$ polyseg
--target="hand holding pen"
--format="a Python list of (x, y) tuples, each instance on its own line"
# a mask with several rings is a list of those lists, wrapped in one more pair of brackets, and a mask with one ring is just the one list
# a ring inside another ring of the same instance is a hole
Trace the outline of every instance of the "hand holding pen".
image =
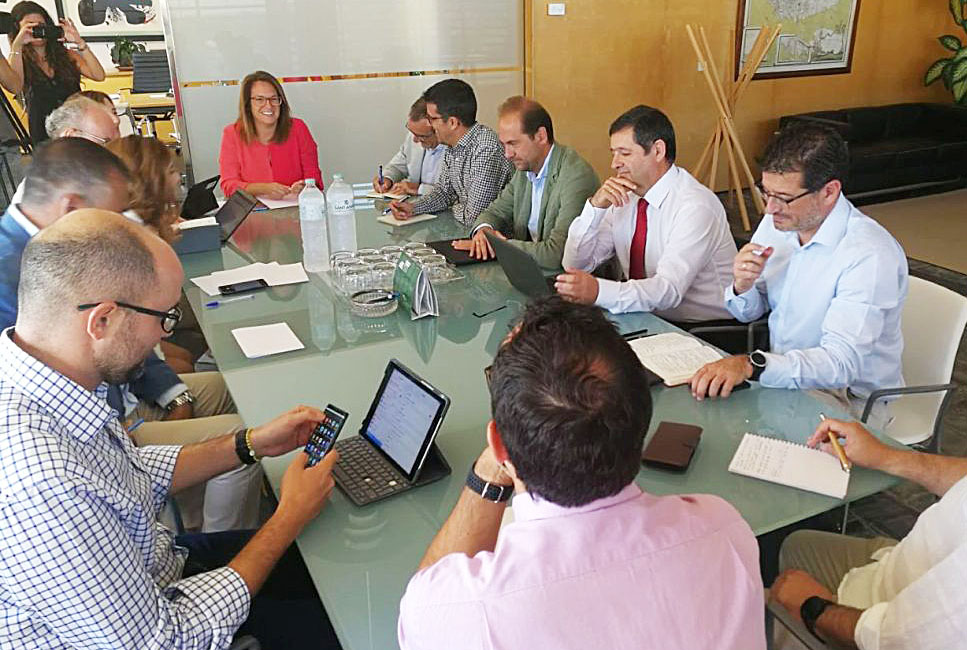
[(733, 266), (734, 284), (733, 289), (737, 295), (750, 290), (763, 271), (767, 261), (774, 251), (772, 247), (766, 247), (753, 243), (749, 243), (742, 247), (734, 260)]
[(858, 422), (847, 422), (835, 419), (828, 418), (823, 420), (807, 442), (808, 446), (822, 449), (832, 455), (837, 455), (831, 440), (835, 437), (849, 464), (888, 472), (895, 455), (909, 452), (891, 447), (877, 439)]

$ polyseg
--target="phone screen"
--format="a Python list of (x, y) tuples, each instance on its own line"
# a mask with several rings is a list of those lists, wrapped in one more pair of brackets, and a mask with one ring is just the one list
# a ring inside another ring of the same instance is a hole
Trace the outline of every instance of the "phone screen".
[(324, 411), (325, 419), (316, 426), (305, 448), (306, 453), (310, 456), (305, 467), (312, 467), (320, 461), (333, 446), (348, 416), (346, 412), (330, 404)]
[(231, 294), (235, 294), (249, 292), (269, 287), (267, 283), (264, 279), (256, 279), (254, 280), (219, 286), (220, 293), (224, 295)]

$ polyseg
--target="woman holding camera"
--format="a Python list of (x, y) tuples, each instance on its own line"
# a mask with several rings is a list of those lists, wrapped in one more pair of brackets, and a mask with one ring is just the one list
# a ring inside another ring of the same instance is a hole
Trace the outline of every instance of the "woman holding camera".
[[(13, 94), (22, 92), (26, 106), (30, 136), (35, 145), (48, 139), (45, 127), (46, 117), (70, 96), (80, 90), (80, 79), (82, 75), (96, 81), (102, 81), (105, 77), (103, 68), (70, 19), (61, 19), (59, 25), (55, 24), (45, 9), (34, 1), (22, 1), (13, 6), (11, 13), (14, 28), (8, 36), (10, 42), (9, 67), (12, 74), (0, 74), (0, 82)], [(71, 51), (66, 45), (71, 44)]]
[(239, 116), (236, 122), (224, 128), (219, 161), (222, 190), (227, 198), (238, 189), (244, 189), (254, 196), (272, 199), (295, 198), (302, 189), (306, 178), (315, 179), (317, 187), (323, 188), (316, 144), (304, 122), (292, 116), (282, 87), (276, 78), (264, 71), (257, 71), (246, 76), (242, 83), (239, 102)]

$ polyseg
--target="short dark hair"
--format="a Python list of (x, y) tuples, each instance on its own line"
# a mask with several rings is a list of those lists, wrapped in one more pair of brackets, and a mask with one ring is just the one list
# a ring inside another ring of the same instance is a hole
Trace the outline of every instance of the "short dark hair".
[(761, 167), (764, 172), (780, 174), (802, 172), (804, 189), (815, 192), (832, 180), (838, 180), (845, 185), (847, 179), (849, 160), (847, 145), (838, 131), (827, 126), (803, 121), (799, 121), (784, 128), (775, 135), (767, 146), (762, 158)]
[(425, 102), (434, 104), (442, 118), (456, 117), (465, 126), (469, 127), (476, 123), (477, 102), (474, 91), (470, 85), (459, 79), (452, 78), (441, 81), (428, 88), (423, 95)]
[(629, 127), (633, 129), (635, 142), (643, 148), (645, 152), (649, 152), (654, 142), (660, 139), (665, 143), (666, 158), (671, 164), (675, 161), (677, 152), (674, 128), (668, 117), (661, 111), (655, 108), (643, 105), (639, 105), (630, 109), (617, 118), (610, 126), (609, 135), (612, 135)]
[(563, 507), (575, 507), (616, 494), (633, 481), (640, 467), (641, 450), (651, 416), (651, 400), (645, 372), (635, 354), (598, 307), (568, 303), (554, 295), (534, 303), (525, 311), (518, 330), (498, 351), (491, 371), (491, 401), (495, 424), (518, 475), (532, 493)]
[(502, 103), (498, 110), (498, 115), (502, 117), (511, 113), (519, 114), (523, 133), (533, 138), (539, 128), (544, 127), (548, 138), (548, 142), (553, 143), (554, 137), (552, 119), (548, 112), (540, 103), (527, 97), (518, 95), (509, 98)]
[(426, 100), (421, 95), (411, 106), (408, 116), (408, 120), (412, 122), (418, 122), (427, 119)]
[(113, 182), (121, 181), (126, 185), (129, 180), (129, 174), (123, 162), (115, 155), (102, 146), (83, 138), (69, 137), (55, 139), (44, 143), (36, 149), (25, 177), (23, 201), (29, 205), (45, 205), (59, 196), (71, 192), (89, 198), (109, 189)]

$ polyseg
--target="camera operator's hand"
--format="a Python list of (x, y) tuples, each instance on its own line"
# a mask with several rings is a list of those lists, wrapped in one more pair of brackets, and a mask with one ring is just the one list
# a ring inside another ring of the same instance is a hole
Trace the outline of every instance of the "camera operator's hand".
[(23, 22), (17, 35), (11, 45), (11, 52), (20, 52), (23, 46), (30, 45), (37, 43), (42, 43), (44, 39), (34, 38), (32, 34), (32, 29), (41, 23), (35, 22)]
[(60, 19), (59, 23), (63, 30), (64, 34), (60, 40), (63, 42), (68, 42), (83, 47), (84, 42), (72, 20), (68, 18), (64, 19)]

